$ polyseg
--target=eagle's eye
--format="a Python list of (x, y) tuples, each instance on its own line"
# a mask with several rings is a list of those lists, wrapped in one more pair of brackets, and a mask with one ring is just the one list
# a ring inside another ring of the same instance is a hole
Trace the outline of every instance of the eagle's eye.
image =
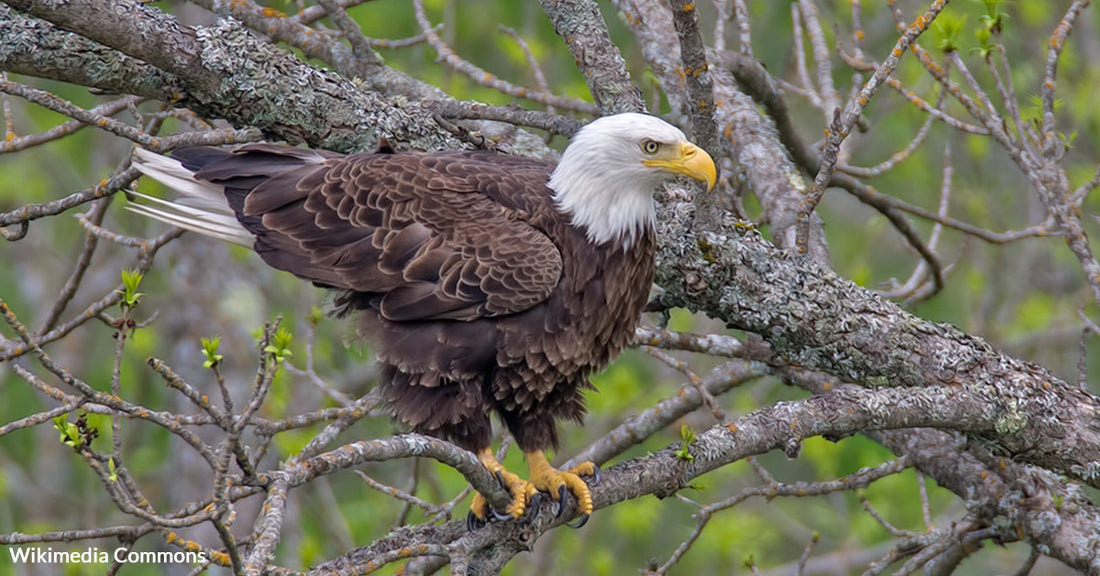
[(644, 153), (651, 155), (656, 154), (660, 148), (660, 144), (653, 140), (646, 139), (641, 142), (641, 147)]

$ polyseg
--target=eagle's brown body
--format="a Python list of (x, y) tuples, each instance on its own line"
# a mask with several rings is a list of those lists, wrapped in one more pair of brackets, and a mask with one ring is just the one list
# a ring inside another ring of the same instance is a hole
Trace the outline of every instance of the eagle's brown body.
[[(624, 113), (594, 120), (573, 136), (558, 165), (492, 152), (393, 153), (388, 151), (347, 156), (262, 143), (229, 151), (211, 148), (179, 149), (171, 158), (135, 150), (135, 167), (179, 192), (173, 201), (137, 194), (144, 202), (130, 205), (133, 211), (216, 238), (252, 247), (268, 264), (333, 290), (336, 313), (357, 316), (359, 333), (376, 343), (383, 368), (381, 386), (398, 419), (417, 431), (449, 440), (473, 451), (513, 496), (505, 512), (518, 518), (540, 490), (564, 506), (565, 493), (573, 493), (583, 519), (594, 510), (594, 500), (583, 477), (597, 475), (591, 461), (565, 471), (551, 467), (542, 449), (557, 444), (556, 420), (581, 420), (585, 412), (582, 393), (592, 372), (604, 368), (629, 341), (652, 282), (655, 215), (652, 193), (671, 178), (681, 174), (714, 185), (717, 175), (712, 159), (669, 123), (645, 114)], [(491, 451), (491, 413), (498, 414), (527, 456), (529, 481), (505, 469)], [(470, 508), (474, 524), (489, 517), (490, 507), (479, 493)]]
[(279, 146), (252, 145), (233, 152), (204, 148), (177, 151), (174, 155), (197, 179), (225, 187), (225, 194), (240, 223), (255, 236), (255, 249), (270, 265), (338, 291), (335, 301), (340, 314), (360, 312), (360, 333), (379, 345), (383, 389), (398, 419), (419, 432), (441, 437), (474, 451), (490, 445), (490, 413), (497, 412), (525, 453), (557, 444), (556, 419), (581, 420), (585, 412), (582, 393), (592, 372), (604, 368), (628, 342), (647, 298), (653, 274), (654, 230), (647, 226), (628, 247), (621, 242), (592, 243), (555, 204), (546, 183), (554, 165), (539, 161), (487, 152), (332, 155)]

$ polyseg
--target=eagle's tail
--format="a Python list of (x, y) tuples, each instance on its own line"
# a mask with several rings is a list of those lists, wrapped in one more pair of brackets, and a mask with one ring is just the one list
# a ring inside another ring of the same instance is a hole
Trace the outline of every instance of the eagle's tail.
[(135, 192), (130, 193), (142, 202), (132, 201), (126, 206), (129, 210), (157, 220), (211, 237), (252, 248), (255, 238), (241, 224), (227, 202), (222, 186), (194, 179), (194, 171), (188, 170), (180, 161), (142, 149), (134, 149), (133, 166), (141, 172), (175, 191), (179, 196), (173, 200), (167, 200)]

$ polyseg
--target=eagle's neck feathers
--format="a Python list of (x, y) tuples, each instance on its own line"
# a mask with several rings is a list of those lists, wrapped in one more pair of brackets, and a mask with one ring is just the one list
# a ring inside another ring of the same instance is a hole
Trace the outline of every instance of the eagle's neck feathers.
[(620, 243), (625, 249), (633, 246), (638, 236), (655, 225), (654, 191), (659, 182), (652, 182), (648, 179), (639, 179), (635, 170), (616, 169), (612, 166), (590, 166), (579, 163), (570, 163), (567, 155), (552, 174), (548, 185), (554, 192), (553, 196), (559, 210), (570, 217), (572, 225), (582, 229), (590, 242), (601, 244), (612, 242)]

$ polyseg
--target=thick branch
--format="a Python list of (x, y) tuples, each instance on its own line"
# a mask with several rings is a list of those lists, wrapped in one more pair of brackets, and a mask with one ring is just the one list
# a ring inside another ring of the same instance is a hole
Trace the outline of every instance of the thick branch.
[(184, 90), (183, 80), (151, 65), (75, 34), (66, 32), (47, 22), (22, 15), (5, 5), (0, 5), (0, 28), (3, 32), (3, 40), (0, 44), (0, 70), (31, 76), (47, 78), (117, 93), (135, 94), (170, 102)]
[(383, 461), (411, 457), (429, 457), (445, 463), (463, 474), (471, 484), (493, 502), (499, 504), (502, 509), (508, 501), (508, 496), (484, 466), (475, 458), (473, 454), (444, 441), (417, 434), (405, 434), (390, 438), (357, 442), (313, 457), (276, 472), (260, 475), (260, 482), (280, 481), (288, 488), (294, 488), (323, 475), (369, 462)]
[(604, 114), (645, 111), (645, 107), (640, 91), (632, 82), (624, 60), (617, 47), (612, 41), (598, 6), (594, 0), (540, 0), (541, 6), (554, 25), (556, 31), (563, 38), (574, 57), (577, 66), (583, 73), (589, 89), (595, 99), (597, 105)]
[(923, 321), (805, 258), (795, 258), (766, 242), (749, 226), (728, 220), (718, 231), (693, 230), (690, 204), (672, 204), (662, 209), (657, 283), (667, 290), (666, 302), (705, 312), (733, 327), (761, 334), (772, 346), (777, 355), (793, 365), (826, 372), (848, 381), (871, 387), (889, 386), (922, 387), (933, 385), (961, 386), (985, 401), (981, 414), (997, 418), (996, 429), (983, 435), (1023, 460), (1100, 487), (1100, 399), (1059, 379), (1044, 368), (1009, 357), (975, 336), (967, 335), (950, 326)]
[[(997, 418), (982, 417), (985, 399), (959, 386), (917, 389), (866, 389), (847, 385), (835, 391), (801, 400), (762, 408), (726, 426), (719, 425), (699, 435), (689, 448), (690, 459), (677, 453), (680, 444), (671, 445), (651, 455), (626, 461), (604, 470), (601, 483), (592, 490), (596, 509), (646, 495), (670, 496), (701, 475), (737, 460), (777, 449), (796, 455), (803, 439), (814, 436), (842, 437), (859, 430), (888, 430), (918, 427), (962, 428), (971, 433), (989, 432), (997, 428)], [(511, 557), (530, 546), (540, 535), (575, 516), (573, 507), (557, 518), (549, 501), (544, 504), (521, 523), (492, 523), (472, 533), (462, 533), (459, 521), (437, 529), (421, 527), (399, 531), (382, 540), (315, 568), (314, 573), (367, 562), (373, 555), (396, 546), (414, 546), (430, 534), (443, 540), (433, 540), (464, 551), (470, 558), (470, 574), (494, 574)], [(1058, 516), (1051, 490), (1030, 490), (1038, 499), (1018, 503), (1014, 519), (1035, 541), (1057, 545), (1060, 559), (1081, 569), (1097, 570), (1100, 550), (1100, 513), (1078, 489), (1070, 488), (1057, 496), (1072, 499), (1073, 510), (1060, 514), (1066, 531), (1051, 526), (1051, 514)], [(900, 443), (907, 433), (883, 432), (888, 442)], [(1005, 495), (992, 479), (985, 493)], [(939, 442), (940, 449), (954, 446), (947, 442)], [(311, 463), (303, 463), (303, 472), (313, 467)], [(331, 471), (326, 462), (322, 464), (323, 471)], [(911, 446), (905, 449), (915, 452), (921, 451)]]
[[(1095, 534), (1100, 521), (1100, 512), (1076, 484), (1052, 481), (1054, 474), (1035, 467), (1016, 463), (1005, 457), (979, 459), (974, 455), (985, 451), (975, 445), (967, 449), (966, 434), (931, 428), (911, 428), (892, 430), (869, 430), (862, 433), (898, 455), (906, 458), (921, 472), (965, 501), (970, 515), (991, 524), (1009, 517), (1022, 537), (1032, 544), (1048, 547), (1048, 555), (1085, 571), (1096, 555)], [(825, 394), (843, 384), (821, 374), (799, 369), (782, 369), (783, 375), (790, 383), (819, 394)], [(1069, 506), (1054, 504), (1059, 501), (1073, 501)]]
[(1048, 555), (1088, 574), (1100, 574), (1100, 554), (1099, 543), (1100, 512), (1078, 485), (1062, 482), (1054, 473), (1016, 463), (1006, 458), (997, 458), (987, 463), (962, 450), (957, 438), (946, 432), (923, 428), (912, 430), (888, 430), (867, 432), (868, 436), (897, 454), (905, 454), (912, 459), (917, 468), (966, 501), (974, 514), (991, 523), (1007, 517), (1029, 543), (1046, 547)]
[[(778, 132), (778, 138), (790, 155), (793, 162), (808, 174), (814, 174), (819, 170), (820, 158), (801, 138), (788, 111), (786, 102), (772, 78), (760, 63), (742, 54), (727, 52), (712, 52), (712, 57), (733, 75), (739, 85), (764, 107)], [(894, 225), (914, 250), (921, 254), (931, 271), (931, 275), (937, 292), (943, 288), (942, 264), (930, 248), (926, 246), (915, 229), (894, 204), (892, 198), (884, 195), (871, 193), (869, 187), (848, 175), (834, 173), (830, 185), (841, 187), (853, 194), (856, 198), (879, 211)], [(779, 222), (793, 222), (791, 217), (797, 215), (797, 205), (801, 200), (788, 194), (779, 205), (787, 205), (786, 213)], [(794, 230), (789, 227), (777, 226), (777, 243), (782, 239), (781, 246), (789, 248), (794, 245), (790, 234), (783, 234)], [(812, 229), (815, 240), (814, 248), (822, 243), (823, 234), (820, 219), (811, 217)], [(814, 255), (819, 262), (826, 261)]]
[(656, 77), (674, 114), (686, 114), (686, 110), (689, 105), (686, 90), (686, 79), (682, 73), (682, 64), (679, 45), (671, 14), (666, 5), (659, 0), (612, 0), (612, 4), (619, 10), (624, 21), (634, 35), (642, 55), (652, 72)]
[(670, 0), (676, 31), (679, 37), (681, 57), (689, 98), (687, 113), (690, 115), (697, 144), (708, 150), (717, 151), (717, 135), (713, 116), (714, 106), (713, 88), (708, 67), (706, 49), (699, 28), (699, 17), (696, 2), (687, 0)]
[[(227, 119), (237, 125), (257, 126), (270, 138), (344, 152), (374, 148), (380, 135), (386, 135), (392, 142), (404, 142), (416, 149), (459, 148), (459, 142), (432, 122), (430, 109), (391, 100), (363, 90), (336, 74), (308, 65), (231, 21), (221, 21), (212, 26), (194, 30), (176, 25), (175, 18), (148, 7), (128, 12), (127, 20), (82, 18), (69, 12), (77, 7), (91, 15), (137, 4), (128, 1), (86, 0), (61, 7), (47, 7), (28, 0), (12, 0), (12, 4), (30, 8), (44, 18), (56, 20), (81, 36), (103, 42), (121, 51), (131, 51), (148, 61), (170, 68), (175, 74), (182, 65), (198, 65), (202, 70), (180, 75), (186, 86), (178, 101), (206, 117)], [(138, 44), (120, 38), (139, 29), (151, 28), (160, 30), (151, 41)], [(166, 52), (187, 51), (187, 58)], [(217, 83), (207, 83), (207, 74), (217, 78)]]
[(73, 0), (61, 3), (36, 0), (4, 0), (12, 7), (104, 45), (112, 47), (129, 56), (143, 60), (164, 71), (172, 73), (190, 84), (208, 91), (216, 89), (219, 79), (215, 72), (204, 66), (201, 55), (202, 46), (191, 29), (179, 25), (175, 18), (157, 9), (134, 2), (119, 1), (106, 4), (99, 0)]

